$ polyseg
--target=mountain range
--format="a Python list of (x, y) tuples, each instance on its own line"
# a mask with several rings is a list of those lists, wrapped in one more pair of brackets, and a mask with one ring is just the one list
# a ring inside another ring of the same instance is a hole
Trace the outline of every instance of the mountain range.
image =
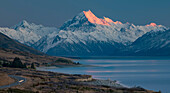
[(136, 25), (129, 23), (123, 23), (119, 21), (114, 21), (106, 17), (102, 18), (97, 17), (90, 11), (84, 11), (67, 21), (58, 29), (55, 27), (46, 27), (32, 23), (31, 24), (25, 21), (23, 21), (18, 24), (14, 26), (9, 28), (5, 28), (1, 27), (0, 32), (8, 36), (13, 39), (17, 40), (17, 41), (41, 51), (50, 55), (57, 56), (117, 56), (121, 55), (126, 56), (130, 55), (151, 56), (169, 56), (170, 44), (170, 29), (162, 25), (158, 25), (154, 23), (151, 23), (147, 25), (142, 26)]

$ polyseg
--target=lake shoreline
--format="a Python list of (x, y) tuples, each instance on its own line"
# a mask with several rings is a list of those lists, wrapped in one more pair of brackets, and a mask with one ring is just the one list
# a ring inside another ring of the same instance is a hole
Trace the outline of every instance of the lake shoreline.
[[(72, 59), (76, 62), (79, 62), (84, 65), (89, 65), (89, 64), (94, 66), (96, 67), (66, 67), (60, 68), (54, 69), (56, 68), (48, 69), (47, 70), (47, 71), (51, 71), (63, 73), (72, 74), (83, 74), (92, 75), (94, 79), (99, 79), (104, 80), (111, 79), (112, 81), (116, 80), (121, 82), (122, 84), (123, 85), (127, 87), (134, 87), (139, 86), (152, 90), (157, 91), (161, 90), (161, 91), (165, 92), (169, 91), (167, 87), (168, 83), (169, 71), (167, 70), (170, 64), (169, 63), (170, 58), (163, 57), (157, 58), (139, 58), (134, 57), (134, 60), (133, 58), (124, 60), (124, 59), (81, 59)], [(168, 75), (168, 77), (164, 77), (167, 75)]]
[[(136, 93), (156, 93), (158, 92), (148, 90), (138, 87), (129, 88), (123, 87), (119, 87), (104, 85), (96, 85), (96, 83), (94, 84), (84, 84), (81, 82), (89, 82), (91, 81), (96, 82), (95, 79), (92, 78), (91, 75), (87, 75), (69, 74), (59, 73), (55, 72), (45, 71), (40, 71), (31, 69), (27, 69), (11, 68), (2, 67), (1, 69), (0, 67), (0, 71), (5, 73), (9, 75), (14, 75), (26, 78), (27, 80), (27, 82), (23, 83), (22, 86), (19, 85), (11, 87), (9, 91), (9, 88), (3, 89), (0, 90), (0, 92), (11, 91), (34, 92), (44, 92), (49, 93), (50, 91), (61, 92), (67, 92), (76, 93), (77, 91), (82, 92), (102, 93), (114, 92), (118, 92), (122, 93), (126, 91), (126, 92), (130, 93), (133, 91)], [(103, 81), (101, 81), (106, 83), (109, 82), (113, 83), (114, 82), (117, 84), (116, 81)], [(99, 80), (97, 80), (97, 82), (102, 82)]]
[[(94, 77), (92, 81), (80, 82), (84, 84), (98, 85), (104, 85), (108, 86), (115, 87), (130, 88), (125, 85), (120, 83), (119, 81), (115, 80), (108, 80), (96, 79)], [(67, 67), (67, 66), (63, 67), (65, 66), (61, 67), (51, 66), (49, 67), (40, 67), (36, 69), (39, 71), (48, 71), (48, 69), (54, 69), (63, 68)], [(89, 66), (90, 67), (94, 67), (91, 65), (83, 65), (80, 67), (85, 67)], [(68, 66), (70, 67), (79, 67), (77, 66)], [(100, 84), (98, 84), (96, 83), (100, 82)], [(65, 73), (63, 74), (67, 74), (69, 73)], [(94, 82), (94, 81), (98, 81), (98, 82)], [(111, 83), (113, 84), (108, 84)], [(52, 70), (51, 72), (53, 72)]]

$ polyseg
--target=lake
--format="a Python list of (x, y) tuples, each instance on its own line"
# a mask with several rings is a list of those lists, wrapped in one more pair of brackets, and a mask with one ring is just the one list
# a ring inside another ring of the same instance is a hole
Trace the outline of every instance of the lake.
[(107, 79), (116, 80), (128, 87), (140, 86), (147, 89), (152, 90), (158, 91), (160, 90), (164, 93), (169, 93), (170, 91), (170, 58), (168, 57), (97, 57), (94, 58), (92, 57), (89, 58), (87, 57), (76, 60), (74, 61), (79, 62), (82, 64), (89, 65), (94, 65), (91, 67), (78, 67), (60, 68), (44, 69), (42, 70), (57, 72), (73, 74), (86, 74), (91, 75), (94, 77), (92, 78), (103, 79)]

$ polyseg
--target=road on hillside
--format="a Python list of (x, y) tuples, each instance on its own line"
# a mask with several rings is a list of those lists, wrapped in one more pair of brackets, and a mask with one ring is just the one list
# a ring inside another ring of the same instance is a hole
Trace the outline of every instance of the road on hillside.
[(20, 85), (25, 82), (26, 82), (26, 78), (21, 77), (12, 75), (8, 75), (8, 76), (17, 80), (17, 81), (13, 83), (8, 85), (0, 86), (0, 89), (7, 88), (18, 85)]

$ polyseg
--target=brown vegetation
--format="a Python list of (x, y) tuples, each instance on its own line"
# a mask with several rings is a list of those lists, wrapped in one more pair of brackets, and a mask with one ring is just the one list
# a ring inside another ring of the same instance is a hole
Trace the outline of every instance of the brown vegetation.
[[(3, 60), (10, 61), (11, 63), (14, 59), (16, 57), (20, 58), (23, 63), (26, 63), (26, 65), (31, 66), (32, 62), (33, 64), (34, 62), (35, 66), (44, 66), (50, 64), (48, 63), (52, 63), (56, 65), (68, 65), (68, 63), (61, 62), (57, 62), (58, 58), (62, 58), (64, 57), (59, 57), (44, 55), (37, 55), (26, 52), (18, 51), (9, 49), (1, 48), (0, 49), (0, 59)], [(69, 63), (69, 65), (74, 64), (72, 65), (77, 65), (73, 63)], [(69, 60), (68, 58), (64, 58), (64, 59)]]
[(89, 75), (75, 75), (58, 73), (43, 71), (37, 71), (32, 69), (28, 69), (10, 68), (0, 68), (0, 71), (5, 72), (8, 74), (16, 75), (27, 78), (27, 82), (26, 82), (21, 85), (15, 86), (10, 89), (6, 89), (0, 90), (0, 92), (6, 93), (10, 91), (10, 92), (17, 93), (17, 92), (22, 93), (35, 93), (33, 92), (40, 93), (159, 93), (157, 92), (150, 91), (142, 88), (121, 88), (105, 86), (93, 85), (82, 84), (81, 82), (75, 80), (80, 79), (84, 79), (91, 78), (91, 76)]
[(0, 72), (0, 86), (7, 85), (15, 82), (15, 80), (11, 78), (6, 74), (2, 72)]
[(39, 55), (43, 55), (45, 54), (35, 49), (20, 43), (15, 40), (12, 39), (5, 35), (1, 33), (0, 34), (0, 42), (1, 40), (0, 45), (1, 48), (6, 48), (19, 51), (22, 51), (35, 54)]

